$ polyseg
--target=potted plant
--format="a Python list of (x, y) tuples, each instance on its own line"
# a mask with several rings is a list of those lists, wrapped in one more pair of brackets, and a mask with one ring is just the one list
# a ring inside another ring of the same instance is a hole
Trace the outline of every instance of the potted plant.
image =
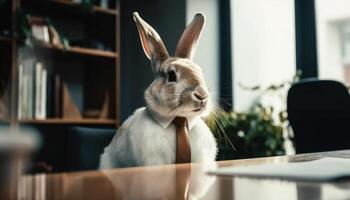
[[(217, 160), (239, 159), (246, 158), (283, 155), (287, 153), (285, 149), (289, 149), (289, 154), (294, 152), (292, 143), (293, 135), (287, 119), (286, 104), (286, 92), (292, 84), (298, 81), (301, 74), (299, 70), (292, 81), (283, 83), (278, 85), (272, 85), (263, 90), (257, 104), (254, 104), (250, 110), (246, 112), (240, 112), (232, 111), (228, 112), (220, 111), (216, 111), (205, 120), (215, 136), (217, 140), (219, 150)], [(274, 105), (264, 104), (262, 100), (267, 96), (277, 98), (282, 102), (283, 106), (276, 109)], [(246, 89), (252, 91), (262, 90), (260, 86), (256, 86), (250, 88), (242, 86)]]

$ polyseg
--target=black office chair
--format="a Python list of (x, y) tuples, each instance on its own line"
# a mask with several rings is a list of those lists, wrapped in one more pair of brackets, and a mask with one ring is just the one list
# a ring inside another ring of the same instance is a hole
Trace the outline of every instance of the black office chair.
[(72, 127), (69, 131), (68, 138), (67, 159), (67, 163), (68, 171), (93, 170), (98, 168), (99, 160), (101, 154), (104, 148), (109, 144), (116, 132), (116, 129), (110, 129), (78, 127)]
[(311, 79), (306, 79), (293, 85), (288, 92), (287, 105), (288, 118), (295, 135), (295, 144), (297, 153), (301, 153), (325, 151), (333, 150), (346, 149), (350, 149), (350, 144), (349, 140), (350, 136), (350, 97), (347, 88), (342, 84), (336, 81)]

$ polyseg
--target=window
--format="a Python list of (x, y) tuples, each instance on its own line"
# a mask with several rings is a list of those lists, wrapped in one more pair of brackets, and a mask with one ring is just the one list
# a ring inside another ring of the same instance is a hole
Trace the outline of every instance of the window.
[[(268, 87), (272, 84), (279, 84), (286, 81), (292, 80), (296, 70), (295, 41), (295, 27), (294, 0), (231, 0), (232, 33), (233, 35), (232, 43), (233, 55), (233, 97), (235, 111), (247, 111), (260, 95), (255, 92), (245, 90), (240, 85)], [(275, 104), (275, 99), (270, 99), (268, 103)]]
[(318, 65), (319, 77), (322, 79), (331, 79), (341, 81), (346, 85), (350, 85), (350, 9), (350, 0), (315, 0), (316, 20), (317, 49), (318, 57)]

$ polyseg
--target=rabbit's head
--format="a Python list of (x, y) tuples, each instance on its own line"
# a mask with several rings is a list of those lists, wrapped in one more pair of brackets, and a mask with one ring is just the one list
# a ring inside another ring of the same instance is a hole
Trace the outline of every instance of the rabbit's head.
[(211, 98), (200, 67), (192, 61), (193, 57), (205, 20), (203, 14), (196, 14), (192, 22), (187, 26), (180, 39), (176, 47), (175, 56), (171, 57), (158, 33), (135, 12), (133, 16), (137, 26), (143, 49), (147, 57), (151, 62), (152, 69), (155, 75), (155, 79), (145, 92), (145, 98), (149, 109), (165, 117), (172, 116), (194, 117), (208, 114), (211, 106)]

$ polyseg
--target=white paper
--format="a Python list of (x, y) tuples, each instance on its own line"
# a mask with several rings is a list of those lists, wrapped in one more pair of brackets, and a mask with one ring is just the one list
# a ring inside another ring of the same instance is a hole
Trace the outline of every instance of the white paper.
[(216, 175), (237, 176), (242, 176), (258, 178), (269, 178), (288, 179), (293, 180), (316, 181), (327, 181), (336, 180), (344, 178), (350, 178), (350, 159), (325, 157), (321, 159), (313, 161), (301, 162), (289, 163), (269, 164), (265, 164), (250, 166), (226, 167), (219, 168), (208, 173)]

